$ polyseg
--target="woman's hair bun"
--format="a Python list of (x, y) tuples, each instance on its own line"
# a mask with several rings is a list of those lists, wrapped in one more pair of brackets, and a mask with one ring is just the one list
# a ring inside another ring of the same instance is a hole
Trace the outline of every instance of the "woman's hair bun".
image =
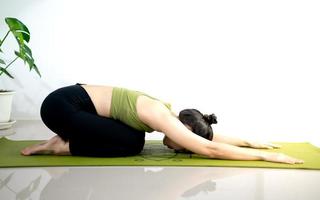
[(209, 114), (211, 115), (204, 114), (206, 115), (203, 115), (204, 120), (210, 125), (213, 124), (217, 124), (217, 116), (216, 118), (215, 114)]

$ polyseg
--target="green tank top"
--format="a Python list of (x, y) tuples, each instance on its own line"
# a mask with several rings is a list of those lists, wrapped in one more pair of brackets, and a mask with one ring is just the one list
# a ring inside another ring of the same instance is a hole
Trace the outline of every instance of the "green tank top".
[[(147, 96), (153, 99), (158, 100), (158, 99), (152, 97), (144, 93), (137, 91), (131, 90), (124, 88), (113, 87), (112, 96), (110, 112), (111, 117), (124, 123), (128, 125), (137, 130), (141, 131), (150, 132), (154, 131), (154, 130), (142, 122), (139, 118), (137, 112), (136, 106), (137, 98), (142, 95)], [(171, 106), (169, 103), (165, 103), (163, 102), (166, 107), (170, 110), (171, 110)]]

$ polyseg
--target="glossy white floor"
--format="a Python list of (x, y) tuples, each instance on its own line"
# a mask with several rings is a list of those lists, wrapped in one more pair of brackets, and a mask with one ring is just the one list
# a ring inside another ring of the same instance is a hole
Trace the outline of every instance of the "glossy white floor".
[[(310, 170), (294, 170), (272, 169), (200, 167), (44, 167), (38, 168), (0, 168), (0, 200), (21, 199), (66, 199), (70, 200), (89, 199), (124, 199), (153, 200), (157, 199), (161, 200), (180, 199), (244, 199), (248, 200), (259, 199), (268, 199), (272, 200), (277, 199), (289, 200), (293, 199), (314, 200), (320, 199), (320, 193), (319, 189), (320, 179), (320, 171)], [(19, 121), (13, 126), (17, 133), (7, 137), (11, 139), (23, 140), (30, 139), (46, 139), (54, 135), (39, 121)]]

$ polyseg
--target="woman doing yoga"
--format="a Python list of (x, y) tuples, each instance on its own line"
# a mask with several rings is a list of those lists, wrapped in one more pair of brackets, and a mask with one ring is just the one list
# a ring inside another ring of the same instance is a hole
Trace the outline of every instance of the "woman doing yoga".
[(43, 154), (109, 157), (127, 156), (139, 154), (142, 150), (145, 142), (145, 132), (159, 131), (164, 133), (163, 144), (170, 148), (179, 151), (190, 151), (214, 159), (249, 160), (260, 160), (293, 164), (303, 163), (303, 161), (280, 153), (275, 153), (241, 147), (259, 148), (263, 149), (278, 148), (278, 145), (253, 142), (225, 136), (218, 134), (213, 134), (211, 124), (218, 123), (215, 115), (204, 115), (197, 110), (193, 109), (186, 109), (180, 112), (178, 116), (172, 112), (170, 104), (163, 102), (144, 93), (123, 88), (98, 85), (94, 85), (76, 84), (60, 88), (49, 94), (42, 103), (40, 112), (42, 120), (48, 128), (52, 130), (57, 135), (45, 142), (27, 147), (20, 152), (24, 155)]

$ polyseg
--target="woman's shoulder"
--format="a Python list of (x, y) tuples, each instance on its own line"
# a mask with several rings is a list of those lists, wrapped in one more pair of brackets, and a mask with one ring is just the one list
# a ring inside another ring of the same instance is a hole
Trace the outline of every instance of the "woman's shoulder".
[(161, 121), (164, 117), (169, 116), (175, 116), (167, 106), (160, 101), (149, 97), (147, 96), (141, 95), (137, 100), (136, 109), (137, 107), (137, 113), (140, 120), (155, 130), (158, 130), (158, 121)]

